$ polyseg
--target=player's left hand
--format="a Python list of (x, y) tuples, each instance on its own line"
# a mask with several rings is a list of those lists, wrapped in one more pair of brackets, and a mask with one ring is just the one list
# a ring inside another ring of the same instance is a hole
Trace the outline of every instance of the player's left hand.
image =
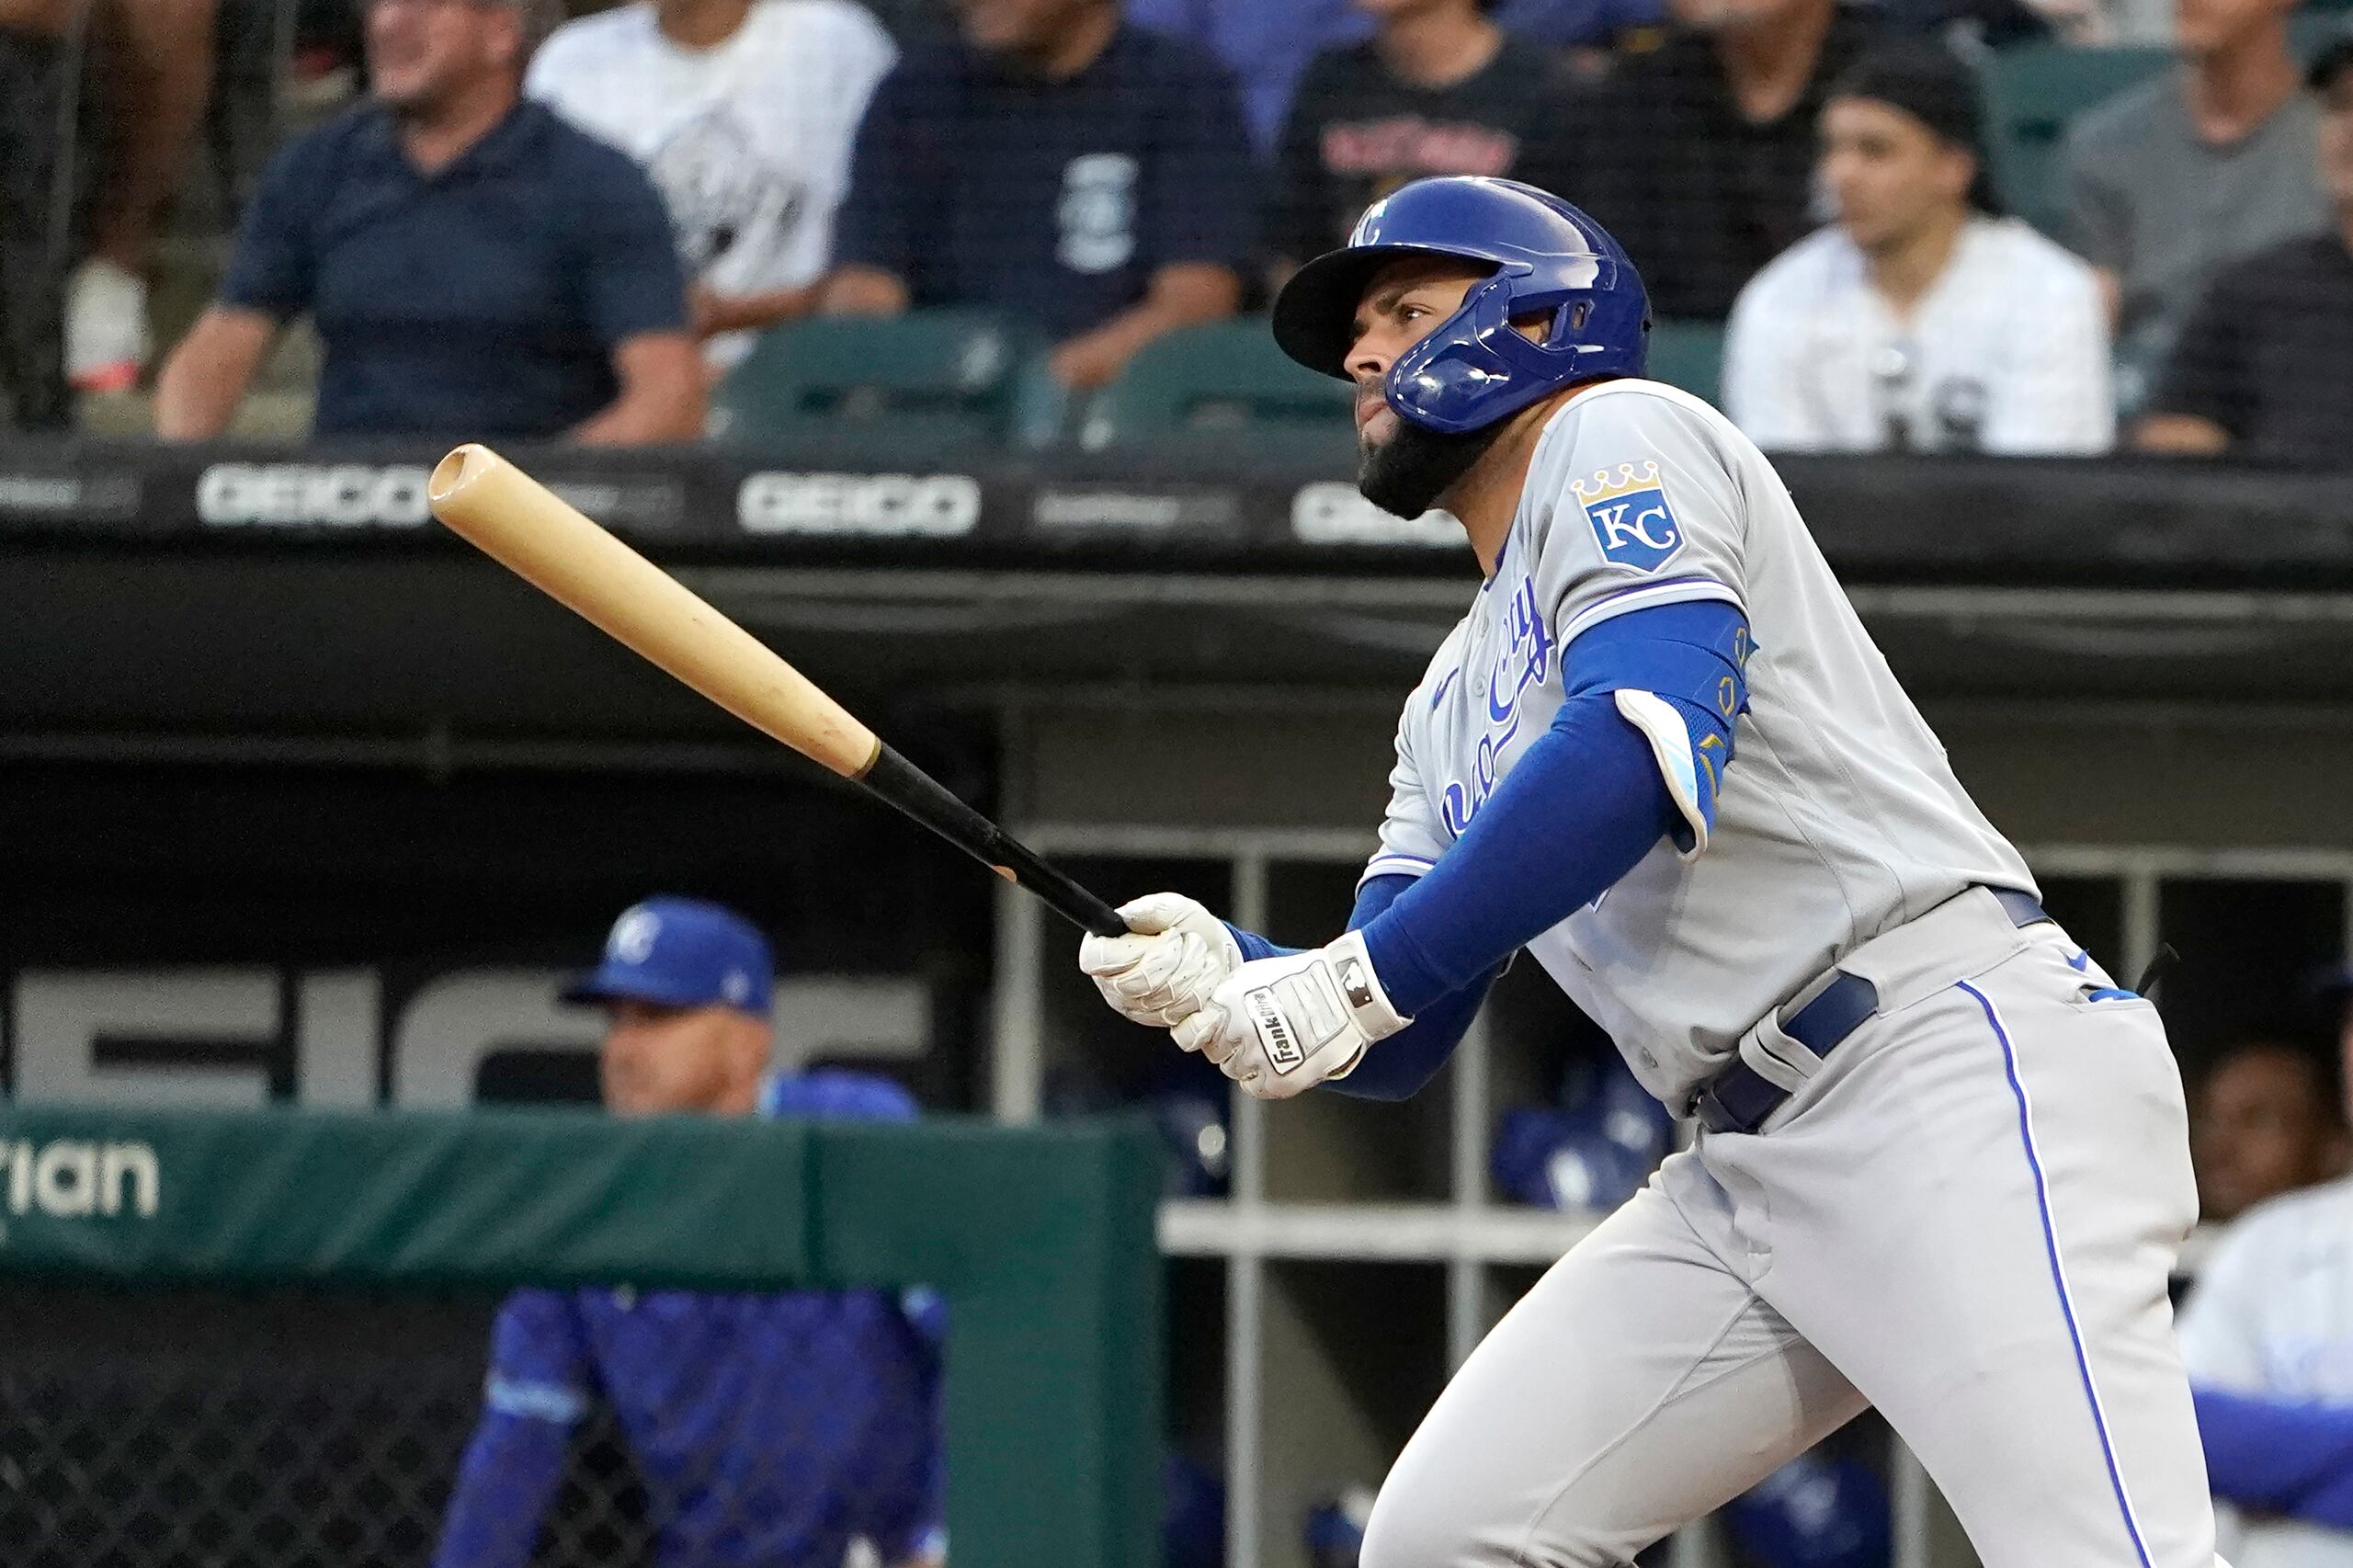
[(1202, 1052), (1245, 1092), (1261, 1099), (1288, 1099), (1318, 1084), (1344, 1077), (1357, 1066), (1370, 1044), (1406, 1028), (1412, 1020), (1397, 1013), (1382, 989), (1359, 935), (1352, 931), (1322, 949), (1244, 963), (1220, 984), (1206, 1006), (1170, 1031), (1180, 1048)]

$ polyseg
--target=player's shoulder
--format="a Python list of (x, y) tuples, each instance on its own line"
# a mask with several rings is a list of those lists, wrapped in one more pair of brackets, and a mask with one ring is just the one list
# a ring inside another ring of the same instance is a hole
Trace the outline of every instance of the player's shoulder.
[(837, 1069), (773, 1074), (761, 1086), (756, 1106), (761, 1115), (770, 1119), (788, 1120), (905, 1122), (919, 1119), (918, 1104), (904, 1086), (881, 1075)]
[(2353, 1176), (2274, 1197), (2252, 1208), (2231, 1223), (2217, 1243), (2203, 1272), (2264, 1277), (2324, 1260), (2320, 1254), (2353, 1257)]
[(1140, 79), (1144, 85), (1175, 90), (1231, 90), (1233, 84), (1233, 73), (1208, 47), (1191, 39), (1124, 22), (1115, 37), (1112, 52), (1132, 85)]
[(1970, 236), (1972, 246), (1982, 254), (1986, 268), (2013, 282), (2021, 276), (2044, 284), (2056, 283), (2070, 287), (2097, 288), (2096, 271), (2081, 257), (2017, 217), (1976, 219), (1972, 224)]
[(2224, 1247), (2262, 1247), (2316, 1233), (2353, 1238), (2353, 1177), (2347, 1177), (2276, 1196), (2250, 1209), (2230, 1226), (2220, 1244)]
[(1729, 465), (1743, 438), (1726, 416), (1704, 400), (1667, 383), (1639, 378), (1621, 378), (1583, 388), (1556, 410), (1539, 437), (1531, 470), (1563, 483), (1584, 478), (1588, 463), (1606, 468), (1668, 452)]
[(812, 48), (836, 51), (896, 53), (889, 34), (873, 14), (856, 0), (756, 0), (747, 21), (770, 46), (795, 51), (794, 66), (802, 71), (821, 74), (825, 61), (812, 61), (799, 55), (800, 51)]
[(635, 0), (629, 4), (565, 21), (551, 33), (532, 55), (529, 74), (535, 85), (635, 57), (654, 47), (659, 40), (651, 0)]
[(2085, 160), (2096, 159), (2143, 141), (2171, 111), (2177, 113), (2180, 86), (2174, 72), (2168, 70), (2115, 94), (2075, 117), (2067, 129), (2064, 145)]
[(1736, 307), (1753, 310), (1760, 306), (1792, 308), (1813, 301), (1814, 298), (1860, 277), (1860, 256), (1850, 238), (1835, 223), (1815, 230), (1777, 255), (1742, 289)]

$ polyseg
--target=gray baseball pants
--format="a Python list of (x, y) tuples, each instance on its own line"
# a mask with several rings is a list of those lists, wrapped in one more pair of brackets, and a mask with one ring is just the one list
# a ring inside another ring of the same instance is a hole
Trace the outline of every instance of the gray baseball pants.
[(2112, 983), (2052, 923), (2016, 930), (1989, 894), (1977, 889), (1860, 948), (1839, 966), (1875, 982), (1881, 1009), (1822, 1059), (1765, 1020), (1753, 1034), (1813, 1072), (1756, 1134), (1705, 1133), (1543, 1277), (1470, 1357), (1405, 1448), (1378, 1498), (1362, 1553), (1365, 1568), (1613, 1565), (1732, 1498), (1863, 1410), (1876, 1405), (1912, 1449), (1955, 1510), (1987, 1568), (2214, 1568), (2214, 1528), (2188, 1388), (2173, 1338), (2166, 1278), (2197, 1210), (2180, 1077), (2154, 1006), (2128, 994), (2094, 998)]

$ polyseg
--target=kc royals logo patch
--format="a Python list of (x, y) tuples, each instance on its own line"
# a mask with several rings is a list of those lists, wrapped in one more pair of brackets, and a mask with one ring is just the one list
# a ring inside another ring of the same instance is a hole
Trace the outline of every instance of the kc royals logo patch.
[(1665, 496), (1658, 465), (1654, 460), (1639, 463), (1620, 463), (1614, 475), (1608, 469), (1572, 481), (1572, 490), (1581, 503), (1606, 561), (1646, 574), (1657, 571), (1678, 552), (1685, 540)]

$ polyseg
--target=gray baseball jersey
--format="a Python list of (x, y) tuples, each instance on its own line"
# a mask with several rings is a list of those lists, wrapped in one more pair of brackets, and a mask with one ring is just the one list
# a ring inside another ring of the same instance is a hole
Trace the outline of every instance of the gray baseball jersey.
[[(2178, 1323), (2182, 1354), (2193, 1381), (2231, 1392), (2302, 1402), (2353, 1404), (2353, 1179), (2276, 1199), (2234, 1222), (2202, 1271)], [(2353, 1568), (2353, 1533), (2291, 1519), (2243, 1517), (2227, 1512), (2224, 1550), (2237, 1568)]]
[(1752, 632), (1748, 710), (1738, 719), (1711, 829), (1694, 803), (1689, 760), (1653, 733), (1670, 789), (1691, 819), (1688, 845), (1662, 841), (1615, 887), (1529, 944), (1546, 971), (1617, 1042), (1645, 1087), (1677, 1108), (1727, 1059), (1744, 1030), (1844, 954), (1978, 882), (2034, 891), (2024, 861), (1976, 809), (1851, 608), (1779, 477), (1751, 441), (1707, 403), (1660, 383), (1631, 380), (1598, 384), (1564, 403), (1543, 430), (1497, 570), (1437, 653), (1400, 718), (1391, 805), (1366, 876), (1427, 871), (1563, 703), (1563, 654), (1582, 633), (1613, 617), (1653, 606), (1716, 599), (1740, 608)]

